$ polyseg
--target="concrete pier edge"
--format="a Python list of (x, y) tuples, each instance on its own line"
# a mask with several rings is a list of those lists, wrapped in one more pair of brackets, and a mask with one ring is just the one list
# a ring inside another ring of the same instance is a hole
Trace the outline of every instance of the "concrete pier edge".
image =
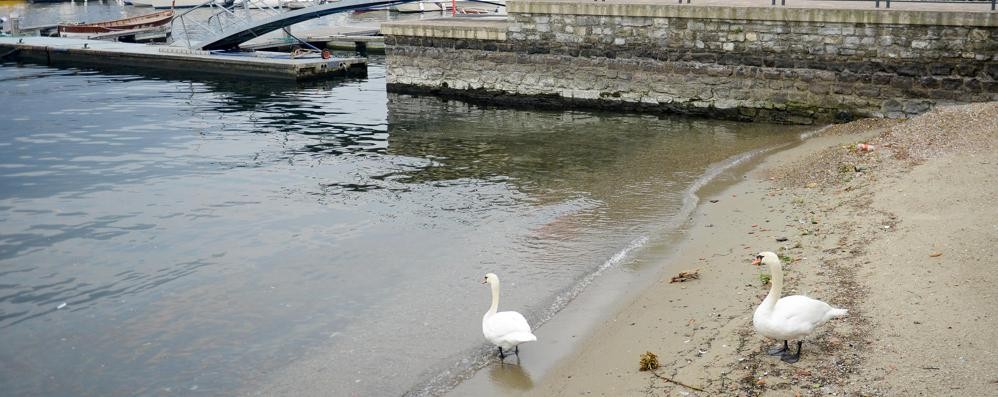
[(736, 6), (666, 4), (644, 0), (585, 1), (581, 0), (510, 0), (506, 19), (478, 18), (388, 22), (381, 27), (386, 42), (388, 91), (422, 95), (431, 94), (496, 105), (538, 108), (580, 108), (691, 114), (730, 119), (798, 123), (846, 121), (858, 117), (906, 117), (946, 104), (998, 100), (998, 13), (986, 12), (983, 6), (973, 11), (877, 10)]
[(302, 81), (339, 76), (367, 76), (366, 59), (360, 58), (303, 59), (291, 60), (219, 55), (203, 51), (193, 51), (174, 47), (121, 43), (91, 40), (37, 37), (0, 37), (0, 53), (10, 53), (7, 59), (57, 66), (129, 69), (135, 72), (148, 71), (162, 71), (186, 74), (193, 78), (202, 77), (249, 77), (276, 80)]

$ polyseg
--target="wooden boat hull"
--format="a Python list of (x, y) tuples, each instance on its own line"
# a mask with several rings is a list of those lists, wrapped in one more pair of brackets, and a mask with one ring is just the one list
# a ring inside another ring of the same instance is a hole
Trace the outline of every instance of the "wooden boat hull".
[(163, 26), (169, 24), (174, 15), (174, 10), (168, 10), (150, 14), (134, 17), (110, 21), (80, 24), (61, 24), (57, 27), (61, 37), (85, 37), (119, 31), (141, 29)]

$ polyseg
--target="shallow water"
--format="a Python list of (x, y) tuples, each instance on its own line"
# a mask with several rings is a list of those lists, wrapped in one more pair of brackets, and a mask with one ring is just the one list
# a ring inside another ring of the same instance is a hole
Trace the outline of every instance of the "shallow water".
[(5, 395), (98, 395), (107, 396), (252, 393), (257, 390), (294, 390), (287, 380), (335, 384), (341, 394), (388, 395), (446, 383), (431, 380), (473, 369), (484, 349), (479, 322), (489, 303), (489, 292), (477, 282), (489, 270), (503, 279), (503, 308), (518, 308), (537, 325), (556, 313), (599, 268), (626, 266), (628, 256), (682, 224), (690, 206), (690, 189), (710, 168), (747, 152), (796, 140), (793, 128), (692, 119), (570, 111), (548, 112), (496, 109), (431, 98), (390, 95), (384, 90), (384, 66), (374, 58), (368, 78), (305, 85), (168, 79), (6, 63), (0, 69), (0, 265), (0, 387)]

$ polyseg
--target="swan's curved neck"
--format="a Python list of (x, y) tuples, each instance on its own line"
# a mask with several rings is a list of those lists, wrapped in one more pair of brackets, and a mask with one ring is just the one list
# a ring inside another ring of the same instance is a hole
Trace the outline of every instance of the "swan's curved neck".
[(500, 290), (499, 280), (495, 281), (491, 281), (490, 283), (492, 295), (492, 302), (488, 312), (485, 314), (488, 315), (494, 314), (497, 312)]
[(783, 284), (783, 275), (781, 263), (777, 262), (769, 265), (771, 273), (771, 287), (770, 291), (763, 301), (762, 306), (766, 306), (770, 308), (774, 307), (776, 303), (781, 297)]

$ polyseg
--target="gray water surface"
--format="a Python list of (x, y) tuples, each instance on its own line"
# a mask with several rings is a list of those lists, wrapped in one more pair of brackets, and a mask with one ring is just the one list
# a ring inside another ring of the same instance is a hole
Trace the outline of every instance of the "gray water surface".
[(503, 281), (503, 308), (515, 308), (539, 324), (571, 288), (620, 252), (676, 227), (691, 187), (711, 167), (746, 152), (797, 140), (787, 127), (691, 119), (569, 111), (551, 112), (496, 109), (437, 99), (386, 94), (383, 65), (374, 58), (368, 78), (301, 85), (171, 79), (7, 63), (0, 67), (0, 352), (0, 394), (64, 396), (220, 395), (289, 390), (314, 381), (337, 386), (334, 395), (397, 395), (440, 375), (438, 371), (484, 348), (479, 324), (491, 297), (478, 281), (485, 272), (497, 272)]

